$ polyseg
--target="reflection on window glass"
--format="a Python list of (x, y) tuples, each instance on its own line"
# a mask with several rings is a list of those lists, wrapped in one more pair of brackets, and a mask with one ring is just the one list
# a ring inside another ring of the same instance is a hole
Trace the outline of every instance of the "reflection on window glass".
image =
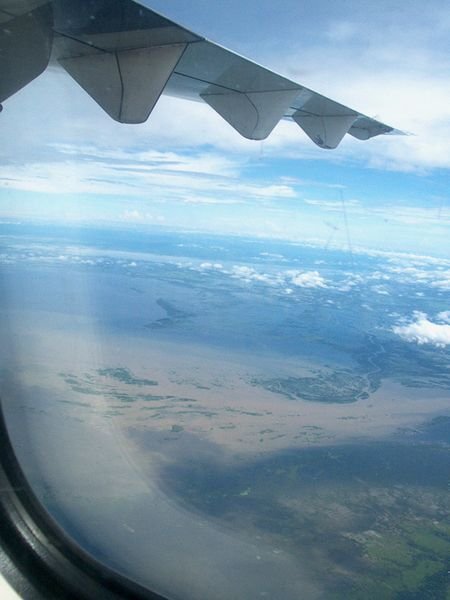
[[(450, 464), (450, 292), (448, 76), (442, 69), (450, 22), (443, 2), (412, 3), (350, 3), (345, 14), (333, 2), (287, 2), (280, 12), (272, 2), (247, 0), (245, 15), (239, 2), (232, 0), (220, 6), (172, 1), (169, 16), (234, 48), (368, 114), (381, 111), (383, 120), (416, 136), (381, 136), (363, 143), (347, 136), (336, 151), (319, 149), (294, 124), (282, 121), (265, 143), (244, 140), (208, 106), (163, 96), (145, 125), (115, 123), (63, 70), (51, 67), (6, 101), (0, 119), (2, 165), (0, 169), (1, 244), (1, 397), (14, 447), (36, 494), (51, 515), (84, 550), (113, 569), (170, 598), (188, 599), (392, 599), (447, 598), (450, 546), (448, 476)], [(153, 2), (154, 9), (169, 10), (162, 1)]]

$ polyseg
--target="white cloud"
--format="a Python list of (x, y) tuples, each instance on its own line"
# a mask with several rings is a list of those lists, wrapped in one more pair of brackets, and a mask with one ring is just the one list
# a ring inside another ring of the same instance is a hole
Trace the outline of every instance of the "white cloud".
[(382, 280), (387, 281), (391, 280), (391, 276), (390, 276), (385, 273), (379, 271), (375, 271), (368, 276), (367, 279), (372, 280)]
[(211, 270), (223, 270), (223, 265), (220, 263), (216, 263), (204, 262), (200, 264), (200, 269)]
[(450, 324), (450, 311), (443, 311), (437, 314), (437, 319), (441, 321), (443, 321)]
[[(233, 204), (254, 201), (262, 202), (296, 197), (296, 192), (291, 186), (264, 182), (243, 182), (238, 173), (240, 169), (239, 161), (221, 160), (214, 156), (209, 156), (209, 163), (204, 155), (188, 156), (171, 152), (160, 152), (152, 154), (154, 160), (147, 162), (144, 157), (131, 152), (124, 158), (118, 153), (100, 149), (96, 158), (94, 149), (90, 149), (89, 160), (85, 158), (85, 149), (81, 147), (77, 158), (77, 147), (71, 146), (70, 159), (64, 147), (64, 160), (38, 161), (21, 164), (3, 164), (0, 168), (0, 188), (55, 194), (81, 194), (137, 196), (151, 197), (153, 201), (169, 199), (189, 204)], [(214, 168), (214, 164), (223, 166), (222, 170)]]
[(324, 288), (328, 287), (326, 280), (322, 277), (318, 271), (304, 271), (294, 270), (265, 272), (261, 272), (251, 266), (245, 265), (234, 265), (227, 270), (221, 263), (203, 262), (197, 267), (190, 267), (205, 272), (209, 272), (217, 270), (234, 279), (239, 279), (246, 282), (257, 282), (266, 284), (275, 290), (281, 290), (287, 294), (292, 294), (294, 291), (291, 286), (306, 288)]
[(450, 272), (447, 272), (445, 277), (442, 277), (435, 280), (431, 282), (431, 286), (445, 291), (450, 291)]
[[(313, 199), (304, 199), (305, 204), (319, 207), (329, 211), (336, 211), (342, 213), (344, 206), (342, 201), (336, 201)], [(345, 208), (347, 209), (351, 207), (359, 207), (361, 203), (357, 200), (345, 200)]]
[(165, 222), (165, 217), (162, 215), (157, 215), (147, 212), (143, 212), (139, 210), (135, 209), (124, 210), (121, 216), (121, 220), (129, 222), (142, 223), (155, 223), (160, 224)]
[[(409, 265), (405, 254), (405, 260), (398, 260), (400, 264), (388, 265), (385, 269), (391, 273), (394, 273), (398, 282), (415, 285), (420, 284), (429, 286), (439, 290), (447, 291), (450, 290), (450, 269), (446, 268), (448, 261), (444, 259), (441, 260), (430, 257), (422, 257), (422, 259), (411, 257)], [(396, 262), (394, 258), (393, 262)]]
[(293, 285), (306, 288), (325, 288), (327, 287), (325, 279), (320, 275), (318, 271), (307, 271), (303, 272), (299, 271), (288, 271), (287, 273), (290, 277), (290, 281)]
[(326, 35), (331, 41), (340, 43), (345, 42), (355, 37), (358, 32), (358, 28), (356, 23), (349, 21), (333, 21), (330, 25), (326, 33)]
[[(351, 0), (343, 12), (331, 4), (312, 29), (304, 20), (295, 18), (296, 10), (308, 14), (308, 8), (290, 6), (291, 38), (282, 34), (282, 10), (272, 14), (273, 20), (250, 25), (244, 38), (248, 55), (324, 94), (393, 125), (417, 134), (409, 137), (379, 137), (364, 143), (347, 136), (337, 151), (327, 152), (316, 148), (295, 123), (282, 121), (265, 142), (253, 142), (242, 138), (207, 105), (162, 96), (148, 122), (139, 126), (120, 125), (109, 118), (65, 72), (48, 71), (5, 103), (2, 118), (2, 181), (7, 197), (9, 189), (36, 191), (46, 194), (112, 195), (127, 198), (140, 197), (152, 203), (174, 201), (186, 204), (185, 213), (200, 214), (202, 205), (227, 205), (251, 202), (266, 204), (308, 196), (304, 202), (278, 204), (292, 206), (292, 213), (272, 219), (236, 219), (219, 224), (235, 231), (261, 232), (274, 237), (327, 237), (323, 224), (303, 219), (302, 212), (326, 211), (329, 215), (342, 212), (342, 205), (331, 192), (315, 199), (311, 187), (318, 185), (304, 178), (309, 166), (299, 162), (298, 177), (279, 171), (279, 178), (263, 180), (266, 165), (274, 173), (272, 158), (314, 159), (351, 167), (340, 176), (329, 175), (342, 183), (321, 183), (326, 186), (353, 185), (345, 176), (356, 166), (424, 173), (435, 168), (450, 168), (450, 118), (448, 60), (441, 42), (448, 39), (448, 21), (442, 20), (446, 10), (438, 14), (433, 0), (419, 20), (411, 6), (376, 10)], [(354, 194), (361, 195), (359, 203), (349, 190), (346, 205), (349, 218), (379, 219), (407, 226), (425, 223), (434, 227), (450, 225), (450, 212), (443, 203), (439, 211), (401, 204), (383, 196), (383, 184), (375, 190), (381, 198), (367, 210), (365, 199), (375, 192), (364, 185)], [(244, 25), (245, 15), (232, 27), (214, 17), (218, 8), (214, 6), (201, 29), (207, 35), (216, 26), (217, 40), (235, 48), (235, 40), (225, 37)], [(442, 290), (450, 289), (444, 276), (434, 286)], [(351, 224), (356, 245), (361, 223)], [(332, 241), (345, 235), (342, 225)], [(217, 207), (216, 214), (225, 214), (227, 206)], [(257, 47), (267, 49), (258, 57)], [(358, 240), (370, 245), (371, 239)], [(14, 216), (12, 209), (5, 215)]]
[(241, 203), (244, 199), (240, 199), (222, 198), (222, 199), (199, 194), (197, 195), (183, 194), (182, 198), (182, 202), (186, 204), (199, 205), (224, 205), (237, 204)]
[[(6, 155), (15, 147), (29, 155), (43, 138), (54, 144), (67, 145), (66, 152), (71, 153), (70, 144), (83, 145), (87, 153), (99, 159), (98, 148), (129, 148), (132, 144), (139, 149), (132, 159), (155, 161), (170, 164), (170, 157), (158, 158), (158, 150), (213, 148), (216, 155), (211, 159), (208, 152), (184, 163), (178, 159), (174, 169), (205, 173), (232, 172), (236, 167), (234, 162), (217, 154), (224, 151), (230, 156), (240, 156), (242, 160), (254, 159), (261, 155), (291, 156), (341, 162), (349, 160), (384, 169), (419, 170), (450, 166), (450, 87), (445, 60), (419, 28), (405, 36), (399, 24), (388, 40), (384, 28), (382, 34), (373, 28), (362, 36), (360, 23), (343, 20), (328, 24), (323, 37), (307, 47), (291, 47), (289, 55), (284, 56), (266, 41), (273, 54), (266, 59), (270, 67), (283, 71), (301, 83), (372, 116), (377, 112), (380, 118), (393, 125), (416, 133), (411, 137), (386, 137), (362, 143), (347, 136), (338, 152), (325, 152), (315, 147), (295, 123), (282, 122), (263, 144), (245, 140), (206, 105), (162, 96), (148, 122), (138, 127), (121, 125), (111, 120), (65, 73), (53, 71), (46, 73), (5, 103), (5, 110), (11, 115), (2, 136), (7, 143)], [(354, 37), (363, 43), (355, 61)], [(19, 136), (8, 135), (17, 131), (17, 121), (25, 124)], [(37, 121), (29, 106), (34, 106), (42, 117)], [(332, 37), (342, 40), (337, 44), (329, 44)], [(298, 57), (301, 57), (302, 70), (299, 74)]]
[(431, 344), (437, 347), (444, 347), (450, 344), (450, 324), (437, 323), (430, 321), (425, 313), (419, 312), (415, 312), (413, 316), (414, 321), (408, 324), (403, 324), (397, 325), (392, 328), (393, 332), (409, 342), (415, 342), (420, 345), (423, 344)]
[(231, 276), (235, 278), (241, 279), (246, 282), (255, 281), (271, 284), (273, 283), (271, 277), (267, 274), (262, 273), (258, 273), (254, 268), (246, 266), (236, 265), (231, 268)]
[(383, 286), (381, 285), (377, 285), (379, 286), (372, 286), (371, 290), (380, 295), (390, 295), (389, 291)]
[[(378, 169), (411, 172), (424, 172), (436, 168), (450, 168), (450, 106), (448, 102), (450, 87), (447, 45), (449, 33), (448, 17), (444, 19), (443, 10), (437, 10), (437, 2), (431, 2), (420, 16), (411, 4), (401, 13), (389, 2), (389, 9), (372, 12), (371, 16), (351, 15), (355, 8), (348, 6), (343, 18), (329, 22), (322, 35), (317, 34), (317, 41), (309, 44), (293, 44), (285, 57), (276, 57), (272, 64), (303, 84), (342, 103), (404, 131), (413, 132), (414, 136), (398, 137), (385, 136), (363, 143), (346, 136), (339, 151), (331, 156), (329, 160), (338, 160), (337, 154)], [(364, 13), (370, 12), (370, 7), (365, 2)], [(293, 145), (294, 141), (286, 138), (285, 143)]]
[(145, 218), (144, 217), (140, 211), (136, 210), (127, 210), (122, 214), (122, 218), (126, 221), (141, 221)]
[(280, 258), (280, 259), (284, 258), (282, 254), (267, 252), (260, 252), (259, 255), (264, 257), (273, 258)]

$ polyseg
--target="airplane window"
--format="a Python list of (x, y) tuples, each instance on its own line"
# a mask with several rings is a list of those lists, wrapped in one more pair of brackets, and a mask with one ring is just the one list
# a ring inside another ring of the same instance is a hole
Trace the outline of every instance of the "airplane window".
[[(1, 67), (0, 251), (1, 406), (16, 457), (37, 499), (55, 522), (85, 554), (142, 587), (170, 599), (442, 599), (449, 598), (450, 301), (448, 40), (450, 20), (445, 2), (375, 2), (283, 1), (207, 3), (198, 0), (165, 2), (32, 0), (16, 4), (0, 0), (0, 49), (11, 68)], [(207, 41), (208, 37), (284, 75), (278, 76)]]

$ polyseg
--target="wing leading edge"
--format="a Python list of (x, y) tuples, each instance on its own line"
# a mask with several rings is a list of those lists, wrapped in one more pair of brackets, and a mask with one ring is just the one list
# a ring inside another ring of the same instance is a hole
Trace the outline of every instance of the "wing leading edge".
[(328, 149), (336, 148), (347, 133), (362, 141), (383, 134), (401, 134), (396, 130), (285, 78), (193, 33), (132, 0), (20, 0), (14, 4), (11, 0), (0, 0), (0, 56), (4, 56), (0, 64), (0, 103), (44, 71), (50, 61), (63, 67), (87, 93), (114, 119), (123, 123), (141, 123), (147, 120), (162, 93), (206, 103), (244, 137), (255, 140), (265, 139), (282, 118), (296, 123), (316, 145)]

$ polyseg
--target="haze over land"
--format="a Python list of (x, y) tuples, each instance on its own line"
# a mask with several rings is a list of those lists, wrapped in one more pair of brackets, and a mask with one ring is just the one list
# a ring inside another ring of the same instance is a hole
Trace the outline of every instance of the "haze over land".
[[(173, 597), (247, 598), (252, 597), (315, 598), (367, 598), (382, 589), (385, 598), (445, 597), (450, 546), (448, 485), (450, 372), (448, 343), (450, 262), (444, 258), (368, 251), (358, 253), (278, 241), (163, 231), (97, 230), (31, 225), (3, 226), (1, 330), (8, 343), (2, 347), (2, 393), (10, 428), (20, 457), (39, 497), (68, 532), (95, 556), (137, 580)], [(231, 568), (236, 575), (231, 581), (225, 575)]]
[(146, 586), (180, 600), (316, 599), (335, 600), (449, 600), (450, 287), (450, 158), (449, 9), (445, 0), (394, 2), (284, 0), (282, 8), (271, 0), (208, 2), (201, 0), (144, 0), (170, 18), (337, 101), (414, 135), (378, 137), (363, 143), (347, 135), (336, 151), (323, 152), (293, 123), (281, 121), (267, 140), (255, 143), (241, 137), (207, 105), (162, 96), (148, 121), (140, 126), (115, 123), (65, 72), (51, 68), (4, 103), (0, 121), (0, 270), (1, 396), (16, 451), (39, 498), (62, 527), (93, 556)]

